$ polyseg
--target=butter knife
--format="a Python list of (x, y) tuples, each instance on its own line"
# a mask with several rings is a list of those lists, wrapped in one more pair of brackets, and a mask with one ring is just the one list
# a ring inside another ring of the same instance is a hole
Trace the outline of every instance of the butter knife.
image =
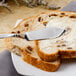
[(13, 37), (17, 37), (22, 38), (28, 40), (38, 40), (52, 38), (50, 39), (55, 38), (56, 38), (62, 35), (65, 31), (64, 29), (55, 27), (50, 27), (48, 28), (49, 27), (45, 28), (33, 31), (27, 32), (23, 34), (0, 34), (0, 39), (4, 38)]

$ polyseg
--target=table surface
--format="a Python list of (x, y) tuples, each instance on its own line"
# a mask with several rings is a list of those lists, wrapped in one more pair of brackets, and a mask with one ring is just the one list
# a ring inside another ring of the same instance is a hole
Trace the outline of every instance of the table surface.
[[(40, 6), (36, 7), (32, 9), (33, 8), (29, 8), (27, 7), (22, 5), (18, 6), (13, 3), (15, 2), (9, 2), (9, 4), (11, 7), (13, 11), (13, 13), (10, 13), (9, 11), (2, 7), (0, 7), (0, 33), (6, 33), (10, 31), (13, 27), (14, 26), (17, 19), (21, 19), (35, 15), (39, 13), (47, 10), (48, 9), (43, 8), (45, 7)], [(54, 4), (61, 7), (62, 8), (66, 5), (71, 1), (74, 1), (72, 0), (46, 0), (49, 1), (50, 4)], [(0, 39), (0, 52), (6, 49), (5, 47), (4, 40), (5, 39)], [(73, 0), (75, 1), (76, 1), (76, 0)], [(30, 12), (31, 12), (31, 13), (30, 14)]]
[(23, 75), (19, 75), (15, 69), (13, 65), (10, 52), (6, 51), (4, 51), (0, 53), (0, 76), (21, 76)]

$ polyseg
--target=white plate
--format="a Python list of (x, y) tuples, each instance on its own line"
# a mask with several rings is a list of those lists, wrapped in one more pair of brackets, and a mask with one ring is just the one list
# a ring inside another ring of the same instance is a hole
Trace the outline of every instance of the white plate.
[(61, 65), (58, 71), (54, 72), (49, 72), (43, 71), (30, 65), (31, 64), (28, 64), (25, 62), (18, 56), (12, 53), (11, 54), (13, 63), (15, 68), (19, 74), (26, 75), (39, 76), (76, 76), (76, 62), (68, 63), (61, 64)]

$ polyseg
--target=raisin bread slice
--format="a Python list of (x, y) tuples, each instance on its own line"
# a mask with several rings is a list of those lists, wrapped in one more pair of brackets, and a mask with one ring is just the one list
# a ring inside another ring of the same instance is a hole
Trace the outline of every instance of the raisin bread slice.
[(21, 56), (24, 61), (34, 66), (43, 70), (51, 72), (55, 71), (59, 68), (60, 64), (60, 59), (57, 60), (53, 62), (48, 62), (41, 60), (41, 59), (38, 55), (37, 50), (37, 46), (35, 41), (27, 41), (23, 39), (19, 38), (7, 38), (6, 41), (8, 43), (10, 43), (10, 45), (7, 44), (8, 48), (8, 50), (14, 51), (18, 51), (16, 52), (20, 51)]
[[(49, 12), (43, 13), (35, 17), (34, 24), (35, 26), (33, 26), (33, 29), (39, 29), (37, 26), (44, 25), (42, 26), (49, 27), (57, 27), (65, 29), (66, 31), (61, 37), (54, 39), (41, 40), (37, 41), (38, 49), (38, 53), (41, 59), (45, 60), (46, 61), (52, 61), (56, 60), (60, 55), (62, 59), (63, 58), (76, 58), (76, 46), (75, 48), (76, 42), (76, 35), (75, 37), (76, 31), (76, 12), (70, 12), (56, 11), (51, 11)], [(41, 26), (40, 28), (42, 28)]]
[[(41, 59), (38, 55), (37, 51), (38, 49), (37, 48), (36, 41), (28, 41), (24, 39), (18, 38), (13, 38), (15, 37), (11, 38), (6, 38), (5, 41), (7, 49), (7, 50), (11, 50), (9, 51), (13, 52), (18, 55), (21, 55), (21, 58), (26, 62), (34, 66), (43, 70), (51, 72), (55, 71), (59, 68), (60, 64), (60, 59), (57, 60), (53, 62), (48, 62), (41, 60)], [(24, 33), (28, 31), (31, 31), (32, 30), (32, 26), (34, 26), (33, 23), (33, 18), (35, 17), (30, 17), (32, 18), (25, 19), (21, 22), (20, 23), (18, 26), (13, 29), (12, 29), (10, 33)], [(42, 27), (44, 27), (43, 25)]]

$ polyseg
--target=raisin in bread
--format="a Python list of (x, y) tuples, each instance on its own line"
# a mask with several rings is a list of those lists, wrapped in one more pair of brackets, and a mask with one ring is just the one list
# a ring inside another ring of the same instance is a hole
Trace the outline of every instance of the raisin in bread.
[[(18, 38), (13, 38), (15, 37), (11, 38), (6, 38), (5, 41), (7, 49), (17, 54), (17, 55), (21, 55), (22, 59), (26, 62), (34, 66), (43, 70), (51, 72), (55, 71), (59, 68), (60, 64), (60, 59), (55, 60), (57, 61), (52, 62), (48, 62), (44, 61), (39, 57), (37, 52), (38, 50), (36, 43), (36, 41), (28, 41), (24, 39)], [(21, 21), (19, 25), (11, 30), (10, 33), (24, 33), (28, 31), (32, 31), (32, 29), (34, 25), (33, 26), (34, 17), (30, 17), (32, 18), (25, 19)], [(42, 28), (45, 26), (41, 26)], [(39, 27), (40, 29), (40, 26)]]
[(62, 59), (63, 58), (76, 58), (76, 35), (75, 37), (76, 31), (76, 12), (70, 12), (56, 11), (51, 11), (49, 12), (43, 13), (35, 17), (34, 24), (36, 26), (33, 26), (33, 29), (38, 29), (41, 27), (37, 27), (41, 25), (42, 25), (46, 27), (57, 27), (65, 29), (66, 31), (61, 37), (54, 39), (41, 40), (37, 41), (38, 49), (38, 53), (41, 59), (45, 60), (46, 61), (52, 61), (56, 60), (60, 55)]

